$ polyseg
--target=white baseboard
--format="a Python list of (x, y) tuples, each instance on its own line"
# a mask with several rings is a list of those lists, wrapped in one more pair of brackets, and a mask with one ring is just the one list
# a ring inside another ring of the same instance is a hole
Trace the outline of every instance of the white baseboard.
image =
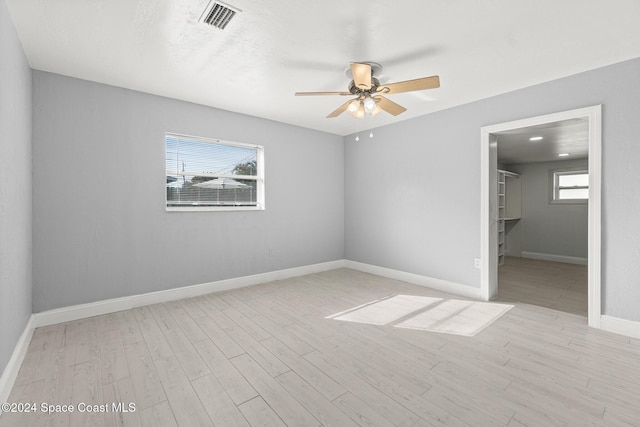
[(34, 323), (34, 315), (31, 315), (15, 347), (11, 357), (0, 378), (0, 404), (7, 401), (25, 356), (35, 328)]
[(40, 327), (116, 312), (138, 307), (193, 297), (210, 293), (233, 289), (320, 272), (344, 267), (344, 259), (334, 261), (246, 276), (201, 284), (130, 296), (65, 307), (41, 312), (34, 314), (34, 327)]
[(606, 315), (602, 315), (600, 323), (600, 329), (611, 332), (627, 336), (636, 338), (640, 338), (640, 322), (636, 321), (627, 320)]
[(588, 259), (586, 258), (567, 256), (550, 254), (531, 252), (522, 251), (522, 258), (526, 258), (533, 259), (549, 261), (566, 263), (584, 265), (588, 265)]
[(417, 285), (428, 287), (432, 289), (458, 295), (476, 299), (480, 299), (481, 295), (480, 288), (476, 288), (452, 282), (397, 270), (377, 266), (349, 260), (345, 260), (345, 267), (364, 272), (406, 282)]

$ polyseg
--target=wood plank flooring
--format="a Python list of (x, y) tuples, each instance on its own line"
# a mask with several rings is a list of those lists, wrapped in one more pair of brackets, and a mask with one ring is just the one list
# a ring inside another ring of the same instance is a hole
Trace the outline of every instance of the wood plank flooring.
[(498, 301), (510, 302), (516, 301), (551, 308), (561, 311), (581, 315), (586, 317), (588, 312), (588, 266), (514, 257), (505, 257), (505, 262), (498, 270)]
[(0, 416), (0, 426), (343, 426), (640, 426), (640, 341), (588, 328), (584, 317), (522, 302), (474, 338), (325, 319), (329, 315), (393, 294), (460, 298), (437, 291), (347, 269), (331, 271), (40, 328), (36, 330), (9, 401), (57, 405), (135, 403), (135, 412), (125, 412), (21, 413), (6, 413)]

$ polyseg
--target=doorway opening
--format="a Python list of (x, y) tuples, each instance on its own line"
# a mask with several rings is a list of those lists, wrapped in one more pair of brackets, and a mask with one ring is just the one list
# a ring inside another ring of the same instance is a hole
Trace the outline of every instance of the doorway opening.
[[(498, 171), (498, 144), (501, 139), (500, 166), (518, 163), (522, 163), (522, 158), (509, 158), (518, 148), (522, 151), (522, 146), (511, 145), (509, 135), (521, 135), (526, 132), (542, 133), (528, 137), (544, 136), (544, 132), (554, 132), (553, 129), (572, 127), (585, 130), (588, 140), (587, 153), (579, 153), (575, 147), (574, 162), (564, 163), (566, 167), (557, 169), (558, 174), (550, 167), (549, 172), (557, 175), (550, 176), (550, 182), (559, 182), (553, 177), (562, 176), (561, 183), (571, 183), (571, 187), (558, 185), (549, 189), (549, 193), (558, 197), (572, 200), (577, 203), (580, 188), (579, 179), (588, 179), (588, 184), (582, 186), (582, 193), (588, 192), (587, 221), (588, 234), (586, 238), (587, 247), (586, 260), (581, 256), (560, 257), (557, 261), (581, 263), (583, 259), (587, 266), (588, 322), (590, 326), (599, 327), (601, 312), (601, 285), (600, 281), (601, 255), (601, 106), (595, 106), (568, 111), (488, 126), (481, 128), (481, 295), (483, 300), (492, 300), (498, 295), (498, 265), (505, 260), (506, 250), (505, 230), (518, 228), (517, 212), (505, 212), (506, 207), (504, 190), (507, 179), (517, 180), (519, 173), (508, 175)], [(542, 154), (535, 151), (543, 148), (544, 144), (531, 144), (526, 147), (532, 151), (526, 154), (531, 160)], [(579, 172), (584, 171), (585, 165), (588, 172), (588, 177), (579, 177)], [(536, 252), (529, 252), (527, 257), (540, 258)], [(549, 204), (568, 202), (549, 199)], [(518, 253), (517, 245), (511, 248), (512, 253)], [(554, 155), (562, 154), (556, 145)], [(499, 178), (504, 183), (499, 185)]]

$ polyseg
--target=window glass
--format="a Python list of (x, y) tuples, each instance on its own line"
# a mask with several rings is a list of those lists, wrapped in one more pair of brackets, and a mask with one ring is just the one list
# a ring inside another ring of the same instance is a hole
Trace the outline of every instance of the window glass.
[(264, 182), (262, 178), (263, 162), (262, 147), (213, 139), (167, 134), (165, 138), (166, 182), (166, 206), (168, 210), (214, 210), (259, 209), (264, 208)]
[(583, 203), (587, 201), (589, 196), (589, 178), (588, 171), (582, 170), (576, 170), (566, 169), (564, 170), (557, 170), (551, 171), (550, 179), (552, 184), (550, 187), (550, 199), (551, 203)]
[(559, 187), (564, 187), (581, 186), (588, 187), (589, 182), (588, 181), (588, 173), (581, 173), (579, 174), (561, 174), (558, 176), (559, 182)]
[(559, 195), (558, 200), (574, 199), (588, 199), (588, 189), (559, 189)]

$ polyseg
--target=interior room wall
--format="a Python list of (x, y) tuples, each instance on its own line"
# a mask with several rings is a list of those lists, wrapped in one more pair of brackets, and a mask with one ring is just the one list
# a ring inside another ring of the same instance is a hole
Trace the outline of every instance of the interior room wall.
[[(640, 249), (640, 224), (634, 213), (640, 211), (640, 192), (633, 183), (640, 182), (640, 169), (636, 166), (640, 153), (640, 101), (640, 59), (634, 59), (412, 119), (374, 130), (375, 139), (363, 138), (356, 142), (353, 135), (345, 136), (345, 252), (348, 259), (459, 283), (480, 288), (480, 270), (474, 268), (474, 260), (480, 253), (480, 129), (484, 126), (600, 104), (603, 106), (602, 178), (602, 284), (603, 314), (640, 322), (637, 304), (640, 299), (640, 264), (637, 260)], [(444, 74), (441, 79), (442, 89), (453, 83)], [(393, 98), (402, 105), (402, 96), (415, 96), (407, 93)], [(443, 96), (435, 89), (429, 96)]]
[[(342, 259), (344, 255), (344, 156), (342, 137), (217, 109), (34, 70), (33, 178), (34, 182), (34, 312), (60, 307), (244, 276)], [(266, 210), (225, 212), (165, 212), (165, 132), (169, 132), (264, 145), (266, 194)]]
[(31, 142), (32, 116), (31, 111), (32, 93), (31, 70), (23, 52), (4, 0), (0, 0), (0, 96), (0, 129), (2, 133), (0, 140), (0, 373), (3, 372), (27, 323), (32, 311), (32, 189)]
[[(566, 168), (581, 168), (588, 169), (588, 159), (581, 160), (545, 162), (515, 165), (508, 165), (506, 169), (520, 174), (522, 189), (522, 218), (507, 229), (507, 249), (512, 256), (525, 256), (530, 253), (570, 257), (588, 259), (588, 207), (587, 203), (577, 204), (555, 204), (549, 203), (549, 176), (551, 170)], [(516, 252), (520, 249), (520, 255)]]

